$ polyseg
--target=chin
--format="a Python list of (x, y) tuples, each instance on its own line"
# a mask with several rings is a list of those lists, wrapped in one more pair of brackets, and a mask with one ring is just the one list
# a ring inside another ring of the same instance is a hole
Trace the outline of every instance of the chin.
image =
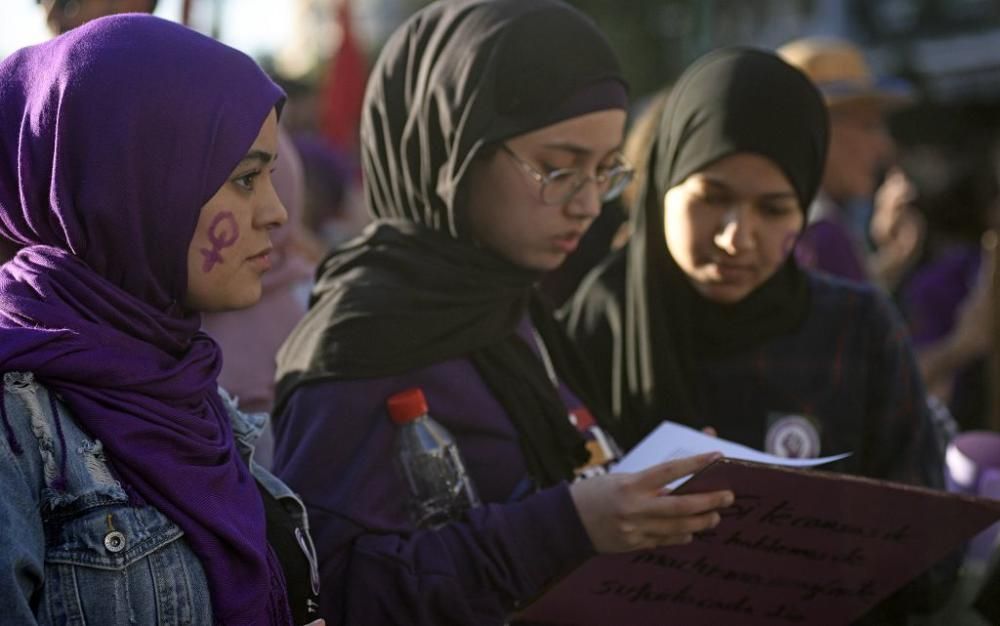
[(231, 294), (227, 297), (221, 297), (210, 303), (209, 307), (204, 308), (202, 312), (211, 313), (218, 313), (242, 310), (250, 307), (256, 304), (260, 301), (262, 293), (259, 289), (251, 293)]
[(248, 308), (257, 304), (261, 299), (262, 295), (262, 291), (259, 289), (253, 293), (244, 295), (239, 298), (235, 298), (229, 308), (231, 310), (238, 310)]
[(557, 258), (549, 256), (528, 258), (512, 259), (508, 258), (509, 261), (520, 268), (532, 272), (545, 273), (559, 268), (566, 259), (566, 255), (561, 255)]
[(735, 304), (743, 300), (751, 294), (753, 290), (743, 287), (736, 287), (725, 285), (705, 285), (697, 287), (697, 291), (707, 300), (720, 304), (730, 305)]

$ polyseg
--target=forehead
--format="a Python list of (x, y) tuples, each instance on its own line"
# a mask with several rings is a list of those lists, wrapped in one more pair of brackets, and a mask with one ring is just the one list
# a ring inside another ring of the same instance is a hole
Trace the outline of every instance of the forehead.
[(516, 137), (510, 140), (510, 144), (529, 149), (542, 149), (548, 147), (574, 148), (578, 152), (588, 152), (602, 155), (619, 147), (623, 140), (626, 115), (624, 110), (613, 109), (586, 114), (568, 119)]
[(831, 107), (830, 112), (831, 123), (836, 124), (840, 122), (871, 124), (881, 122), (884, 118), (883, 110), (878, 106), (872, 103), (858, 103), (854, 104), (847, 104), (839, 106)]
[(715, 161), (690, 176), (687, 180), (707, 184), (712, 184), (726, 187), (734, 192), (749, 196), (771, 194), (790, 194), (794, 196), (794, 189), (781, 169), (771, 160), (761, 155), (750, 153), (736, 153)]

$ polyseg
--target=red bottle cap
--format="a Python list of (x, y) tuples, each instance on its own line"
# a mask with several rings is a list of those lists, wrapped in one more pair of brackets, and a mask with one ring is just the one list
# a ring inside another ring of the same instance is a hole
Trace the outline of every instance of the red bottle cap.
[(386, 401), (388, 412), (393, 422), (400, 425), (409, 423), (422, 416), (428, 414), (428, 406), (421, 388), (411, 388), (392, 395)]

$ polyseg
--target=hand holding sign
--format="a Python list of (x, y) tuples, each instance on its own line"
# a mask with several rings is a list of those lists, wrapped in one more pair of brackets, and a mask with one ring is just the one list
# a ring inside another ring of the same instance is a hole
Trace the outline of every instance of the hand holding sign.
[(572, 497), (583, 524), (598, 553), (611, 553), (663, 546), (682, 544), (690, 542), (694, 533), (713, 528), (721, 521), (717, 510), (732, 505), (734, 494), (726, 490), (677, 496), (668, 494), (663, 485), (702, 469), (720, 457), (718, 453), (708, 453), (655, 465), (640, 472), (602, 475), (575, 483), (571, 488)]

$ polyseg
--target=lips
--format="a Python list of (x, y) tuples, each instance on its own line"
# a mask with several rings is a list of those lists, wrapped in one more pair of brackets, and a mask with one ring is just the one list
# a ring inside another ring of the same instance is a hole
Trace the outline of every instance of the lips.
[(577, 248), (584, 233), (578, 232), (571, 232), (553, 238), (552, 240), (555, 246), (561, 251), (567, 254), (572, 252)]
[(271, 266), (271, 260), (270, 256), (274, 249), (270, 246), (265, 249), (247, 258), (247, 261), (262, 271), (267, 271)]
[(753, 265), (745, 264), (721, 263), (716, 262), (715, 265), (721, 278), (725, 280), (744, 280), (754, 275), (755, 269)]

